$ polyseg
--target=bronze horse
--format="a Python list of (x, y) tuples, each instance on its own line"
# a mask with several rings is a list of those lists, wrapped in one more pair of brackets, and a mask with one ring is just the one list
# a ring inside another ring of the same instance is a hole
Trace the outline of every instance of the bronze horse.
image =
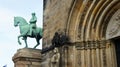
[(39, 41), (42, 37), (42, 28), (38, 28), (34, 29), (35, 31), (32, 35), (28, 34), (30, 33), (30, 26), (24, 18), (20, 17), (14, 17), (14, 25), (15, 27), (19, 26), (20, 31), (20, 35), (18, 37), (18, 42), (21, 46), (20, 37), (23, 37), (23, 41), (24, 40), (26, 45), (25, 48), (27, 48), (28, 47), (27, 42), (27, 37), (35, 38), (37, 43), (34, 47), (35, 48), (40, 44)]

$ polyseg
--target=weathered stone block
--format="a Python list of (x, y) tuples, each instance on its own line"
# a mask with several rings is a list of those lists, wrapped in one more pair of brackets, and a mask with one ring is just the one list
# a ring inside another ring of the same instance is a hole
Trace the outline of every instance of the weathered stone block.
[(13, 59), (14, 65), (14, 67), (40, 67), (41, 65), (41, 50), (37, 49), (27, 48), (22, 48), (24, 49), (19, 49), (15, 55), (14, 55), (12, 59)]

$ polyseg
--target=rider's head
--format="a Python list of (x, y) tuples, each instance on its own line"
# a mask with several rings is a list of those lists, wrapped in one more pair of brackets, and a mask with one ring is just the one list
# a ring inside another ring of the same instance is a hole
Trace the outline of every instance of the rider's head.
[(33, 11), (32, 16), (35, 16), (35, 13)]

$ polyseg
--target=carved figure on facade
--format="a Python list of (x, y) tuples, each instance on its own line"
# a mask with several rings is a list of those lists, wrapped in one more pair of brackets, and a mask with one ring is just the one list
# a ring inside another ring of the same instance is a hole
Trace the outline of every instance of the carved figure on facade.
[(58, 48), (54, 48), (53, 52), (53, 56), (51, 58), (51, 67), (59, 67), (60, 58), (60, 54), (58, 50)]
[(67, 43), (68, 43), (69, 39), (68, 36), (66, 36), (62, 31), (61, 33), (55, 32), (55, 33), (52, 40), (52, 45), (56, 47), (62, 46), (63, 45)]
[(120, 15), (119, 15), (114, 19), (114, 23), (110, 31), (109, 30), (109, 35), (112, 36), (116, 35), (119, 31), (120, 27)]
[(55, 32), (55, 33), (52, 40), (52, 45), (56, 47), (61, 44), (60, 43), (59, 41), (60, 39), (60, 34), (57, 32)]
[(42, 49), (42, 53), (44, 53), (53, 49), (56, 47), (60, 47), (68, 43), (69, 43), (69, 39), (68, 36), (66, 36), (64, 32), (55, 32), (55, 33), (52, 40), (51, 41), (52, 45), (48, 47)]

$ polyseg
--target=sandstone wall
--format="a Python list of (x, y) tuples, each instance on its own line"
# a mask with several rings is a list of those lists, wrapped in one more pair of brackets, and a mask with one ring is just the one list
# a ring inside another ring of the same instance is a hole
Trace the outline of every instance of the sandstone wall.
[(51, 39), (53, 38), (54, 34), (56, 31), (60, 31), (65, 32), (66, 30), (67, 23), (69, 14), (70, 12), (71, 6), (73, 2), (73, 0), (49, 0), (44, 4), (46, 4), (44, 8), (44, 21), (43, 26), (44, 24), (44, 30), (43, 35), (44, 33), (43, 40), (43, 48), (47, 46), (51, 45)]

